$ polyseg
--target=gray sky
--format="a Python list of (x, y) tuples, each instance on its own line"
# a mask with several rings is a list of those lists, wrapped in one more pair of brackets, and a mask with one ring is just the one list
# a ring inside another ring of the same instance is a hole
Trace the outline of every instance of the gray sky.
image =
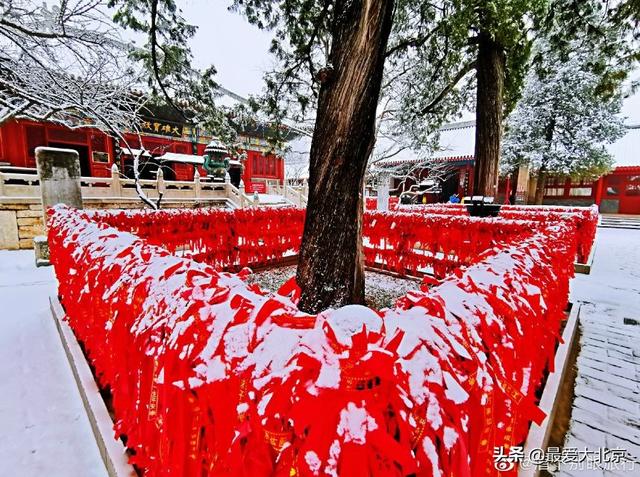
[(627, 118), (626, 123), (630, 125), (640, 125), (640, 94), (638, 92), (632, 96), (624, 100), (622, 114)]
[(203, 68), (213, 64), (218, 72), (217, 79), (219, 83), (230, 90), (242, 95), (260, 92), (263, 86), (262, 75), (273, 62), (268, 51), (271, 39), (270, 32), (262, 31), (248, 23), (242, 15), (227, 11), (228, 1), (220, 0), (184, 0), (179, 4), (182, 6), (184, 15), (188, 22), (199, 27), (191, 45), (196, 66)]

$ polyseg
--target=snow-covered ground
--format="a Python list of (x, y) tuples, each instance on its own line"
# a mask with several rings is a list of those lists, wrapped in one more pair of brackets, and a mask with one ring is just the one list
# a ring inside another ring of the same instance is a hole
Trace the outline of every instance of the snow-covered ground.
[(289, 205), (288, 201), (284, 197), (280, 195), (274, 194), (259, 194), (259, 204), (284, 204)]
[[(365, 297), (367, 306), (377, 309), (392, 307), (395, 303), (397, 299), (405, 295), (410, 291), (419, 289), (419, 283), (417, 280), (392, 276), (367, 270), (365, 277)], [(267, 270), (255, 273), (249, 276), (248, 283), (257, 283), (263, 289), (273, 292), (277, 292), (280, 287), (289, 279), (295, 275), (296, 270), (296, 266), (287, 266)]]
[(634, 313), (636, 317), (640, 316), (640, 231), (626, 229), (604, 228), (597, 228), (596, 247), (594, 261), (590, 275), (577, 274), (571, 285), (571, 295), (572, 301), (580, 301), (627, 308)]
[(577, 362), (577, 374), (571, 420), (565, 443), (565, 448), (596, 450), (600, 448), (623, 449), (637, 462), (633, 465), (627, 463), (617, 470), (587, 469), (577, 470), (569, 465), (562, 465), (557, 477), (579, 477), (640, 476), (640, 230), (598, 228), (595, 258), (590, 275), (577, 275), (572, 284), (572, 302), (583, 302), (580, 320), (580, 349)]
[(56, 283), (52, 267), (35, 269), (33, 251), (0, 251), (0, 476), (37, 477), (107, 476), (90, 425), (48, 307), (48, 297), (56, 291)]

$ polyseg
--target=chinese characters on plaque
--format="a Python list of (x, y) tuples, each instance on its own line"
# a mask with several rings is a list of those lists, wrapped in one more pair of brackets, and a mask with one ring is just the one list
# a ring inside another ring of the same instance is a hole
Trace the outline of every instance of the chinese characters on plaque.
[(161, 135), (175, 137), (183, 137), (183, 126), (175, 123), (170, 123), (165, 121), (153, 120), (147, 120), (143, 119), (140, 124), (142, 131), (146, 133), (156, 134)]

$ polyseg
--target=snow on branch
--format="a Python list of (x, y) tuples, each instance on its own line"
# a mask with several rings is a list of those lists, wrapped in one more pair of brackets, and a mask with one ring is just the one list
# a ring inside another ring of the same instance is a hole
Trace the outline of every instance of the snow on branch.
[(32, 3), (24, 0), (0, 3), (0, 124), (12, 119), (22, 118), (51, 121), (73, 128), (90, 126), (111, 132), (132, 128), (137, 121), (137, 114), (145, 99), (142, 94), (133, 93), (140, 83), (140, 72), (129, 59), (130, 47), (120, 39), (118, 32), (102, 11), (107, 5), (100, 0), (74, 0), (34, 7)]

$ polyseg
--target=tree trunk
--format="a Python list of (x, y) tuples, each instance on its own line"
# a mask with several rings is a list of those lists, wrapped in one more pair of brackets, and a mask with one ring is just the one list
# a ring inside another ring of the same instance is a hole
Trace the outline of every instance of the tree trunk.
[(382, 79), (385, 51), (391, 27), (394, 0), (339, 0), (335, 3), (332, 24), (332, 46), (329, 58), (329, 66), (319, 73), (321, 84), (316, 122), (310, 153), (310, 174), (307, 210), (296, 280), (303, 291), (298, 308), (313, 313), (332, 306), (364, 302), (364, 262), (362, 248), (363, 185), (366, 165), (375, 141), (375, 119)]
[[(548, 160), (543, 157), (537, 176), (535, 199), (535, 204), (539, 206), (543, 204), (547, 173), (548, 172), (547, 168)], [(555, 117), (552, 117), (545, 127), (545, 138), (549, 152), (552, 148), (552, 144), (556, 122)], [(555, 108), (555, 105), (551, 106)]]
[(500, 154), (502, 130), (504, 78), (505, 72), (505, 59), (503, 49), (486, 33), (480, 32), (478, 36), (477, 77), (476, 118), (475, 153), (474, 182), (474, 195), (497, 196), (498, 171)]
[(537, 177), (535, 197), (535, 202), (533, 202), (537, 205), (542, 205), (543, 201), (546, 182), (546, 170), (544, 166), (541, 166), (537, 173)]

